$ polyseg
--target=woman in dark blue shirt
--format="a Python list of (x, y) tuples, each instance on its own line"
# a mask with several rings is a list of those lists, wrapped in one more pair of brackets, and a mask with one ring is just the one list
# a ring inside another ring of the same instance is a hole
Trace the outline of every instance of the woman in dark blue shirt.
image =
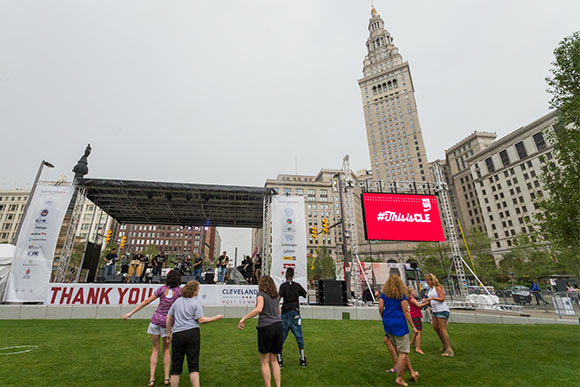
[(417, 381), (419, 373), (413, 369), (408, 355), (410, 351), (409, 328), (408, 330), (407, 321), (412, 327), (416, 335), (418, 332), (412, 320), (409, 310), (409, 303), (406, 296), (407, 288), (399, 276), (395, 274), (391, 274), (383, 287), (379, 302), (379, 309), (382, 319), (385, 332), (399, 352), (397, 363), (397, 376), (395, 382), (398, 385), (408, 386), (403, 377), (405, 370), (408, 370), (413, 381)]

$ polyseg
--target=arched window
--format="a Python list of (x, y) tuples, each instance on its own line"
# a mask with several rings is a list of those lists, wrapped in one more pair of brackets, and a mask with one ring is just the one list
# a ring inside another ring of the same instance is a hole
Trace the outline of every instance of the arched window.
[(393, 86), (394, 88), (398, 88), (397, 80), (395, 78), (393, 81)]
[(387, 84), (385, 83), (383, 83), (383, 89), (386, 90), (387, 88)]
[(374, 96), (375, 95), (377, 94), (377, 87), (376, 86), (372, 88)]
[(388, 81), (387, 85), (388, 87), (388, 89), (392, 89), (392, 85), (391, 81)]
[(379, 84), (377, 88), (377, 92), (380, 93), (382, 92), (381, 85)]

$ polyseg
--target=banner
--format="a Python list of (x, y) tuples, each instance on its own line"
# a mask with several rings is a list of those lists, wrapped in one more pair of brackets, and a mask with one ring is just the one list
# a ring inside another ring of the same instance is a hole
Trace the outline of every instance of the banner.
[(65, 214), (74, 190), (74, 186), (61, 186), (47, 185), (38, 183), (25, 216), (22, 220), (22, 224), (16, 247), (5, 298), (5, 302), (44, 302), (46, 295), (47, 285), (50, 279), (55, 249)]
[(388, 194), (362, 193), (365, 233), (366, 239), (371, 240), (425, 241), (444, 241), (444, 235), (436, 198), (434, 195)]
[(307, 227), (305, 220), (304, 197), (300, 196), (274, 196), (272, 199), (272, 264), (270, 272), (278, 288), (285, 280), (285, 272), (287, 268), (293, 267), (295, 271), (295, 275), (294, 280), (307, 289), (306, 231)]
[[(150, 297), (163, 284), (70, 284), (50, 283), (44, 303), (48, 305), (123, 305), (138, 304)], [(205, 285), (201, 284), (198, 297), (203, 305), (255, 305), (258, 289), (257, 285)], [(156, 304), (159, 300), (155, 300), (152, 304)]]

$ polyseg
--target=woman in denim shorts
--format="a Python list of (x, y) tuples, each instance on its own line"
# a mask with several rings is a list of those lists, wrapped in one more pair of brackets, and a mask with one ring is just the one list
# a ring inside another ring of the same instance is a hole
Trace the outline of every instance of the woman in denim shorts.
[(445, 292), (443, 287), (439, 282), (435, 275), (431, 274), (426, 274), (425, 277), (427, 283), (430, 289), (426, 301), (430, 302), (432, 310), (432, 324), (443, 345), (443, 352), (442, 356), (447, 357), (454, 357), (454, 350), (451, 348), (449, 336), (446, 328), (449, 317), (449, 308), (445, 300)]

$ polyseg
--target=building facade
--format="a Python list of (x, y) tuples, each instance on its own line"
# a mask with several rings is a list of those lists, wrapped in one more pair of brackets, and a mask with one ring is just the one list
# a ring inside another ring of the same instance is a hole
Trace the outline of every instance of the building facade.
[(0, 243), (8, 243), (15, 244), (15, 239), (18, 227), (24, 213), (24, 210), (30, 194), (30, 190), (25, 190), (15, 189), (13, 190), (4, 190), (0, 191)]
[(132, 254), (145, 250), (148, 246), (152, 246), (177, 260), (185, 258), (192, 258), (198, 254), (204, 259), (210, 259), (215, 248), (207, 241), (211, 239), (211, 235), (216, 233), (215, 227), (192, 227), (160, 225), (130, 224), (124, 224), (120, 226), (119, 238), (126, 237), (126, 244), (122, 252)]
[(384, 22), (373, 7), (368, 25), (369, 37), (366, 43), (367, 54), (363, 62), (363, 78), (358, 81), (361, 90), (370, 158), (373, 176), (379, 180), (431, 181), (427, 158), (418, 117), (414, 86), (408, 62), (403, 61), (391, 35), (385, 28)]
[(488, 132), (475, 131), (470, 135), (463, 139), (445, 151), (449, 190), (455, 218), (459, 220), (464, 233), (473, 228), (478, 228), (485, 231), (485, 224), (470, 170), (471, 160), (474, 156), (488, 147), (493, 144), (496, 138), (496, 134)]
[(492, 252), (497, 261), (512, 248), (514, 237), (519, 233), (530, 233), (534, 231), (533, 219), (538, 212), (536, 200), (547, 194), (540, 179), (541, 169), (545, 162), (553, 158), (551, 145), (546, 139), (546, 133), (553, 130), (558, 121), (556, 112), (552, 112), (525, 126), (518, 129), (488, 146), (483, 151), (476, 153), (470, 161), (470, 171), (487, 233), (492, 240)]

